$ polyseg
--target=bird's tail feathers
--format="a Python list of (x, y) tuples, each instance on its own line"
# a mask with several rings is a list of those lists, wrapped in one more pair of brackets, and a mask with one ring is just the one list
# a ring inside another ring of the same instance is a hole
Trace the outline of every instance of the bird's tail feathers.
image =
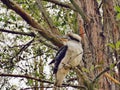
[(56, 79), (55, 86), (61, 86), (63, 82), (64, 78), (65, 78), (69, 71), (69, 69), (66, 69), (62, 68), (58, 70), (55, 76), (56, 76)]

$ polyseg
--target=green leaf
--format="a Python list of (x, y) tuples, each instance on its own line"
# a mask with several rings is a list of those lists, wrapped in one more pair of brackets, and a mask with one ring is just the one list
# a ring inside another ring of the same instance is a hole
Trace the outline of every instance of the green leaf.
[(66, 25), (66, 22), (64, 20), (62, 24), (61, 23), (62, 26)]
[(90, 71), (93, 71), (95, 68), (93, 64), (90, 68)]
[(82, 71), (86, 72), (90, 72), (89, 71), (88, 69), (83, 67), (82, 70)]
[(118, 21), (119, 19), (120, 21), (120, 13), (118, 13), (116, 17)]
[(110, 69), (113, 69), (115, 65), (116, 64), (111, 64), (110, 67)]
[(119, 6), (115, 6), (115, 10), (118, 12), (120, 12), (120, 7)]
[(0, 18), (0, 22), (1, 21), (4, 19)]
[(28, 82), (29, 85), (32, 85), (33, 84), (33, 80), (29, 79)]
[(108, 43), (107, 46), (109, 46), (114, 49), (115, 49), (115, 45), (111, 43)]
[(6, 16), (4, 18), (5, 23), (7, 21), (8, 21), (9, 18)]
[(40, 75), (36, 70), (35, 75), (36, 77)]
[(10, 15), (11, 19), (14, 21), (16, 21), (16, 17), (12, 15)]
[(117, 41), (115, 45), (116, 46), (116, 50), (120, 49), (120, 41)]

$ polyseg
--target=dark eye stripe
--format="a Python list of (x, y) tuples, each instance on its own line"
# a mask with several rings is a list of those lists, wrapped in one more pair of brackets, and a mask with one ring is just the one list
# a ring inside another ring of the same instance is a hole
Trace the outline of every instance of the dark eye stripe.
[(70, 39), (74, 40), (78, 42), (81, 42), (79, 40), (69, 35)]

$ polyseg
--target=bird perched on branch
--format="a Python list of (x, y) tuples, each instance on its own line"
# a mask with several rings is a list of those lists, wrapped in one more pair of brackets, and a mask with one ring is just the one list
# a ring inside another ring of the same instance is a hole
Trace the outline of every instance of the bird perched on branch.
[(70, 33), (67, 34), (68, 39), (64, 46), (60, 48), (60, 49), (57, 53), (54, 59), (54, 60), (51, 61), (50, 64), (54, 63), (53, 75), (54, 73), (56, 78), (55, 86), (61, 86), (64, 79), (67, 74), (70, 70), (72, 68), (77, 67), (75, 66), (79, 65), (80, 61), (82, 60), (83, 52), (82, 46), (81, 43), (81, 37), (78, 35), (70, 32)]

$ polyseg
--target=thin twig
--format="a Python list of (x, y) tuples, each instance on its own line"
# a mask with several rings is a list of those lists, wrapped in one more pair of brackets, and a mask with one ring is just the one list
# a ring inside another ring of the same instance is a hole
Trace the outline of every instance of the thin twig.
[(49, 81), (40, 79), (26, 75), (22, 75), (10, 74), (6, 74), (2, 73), (1, 75), (0, 73), (0, 76), (7, 77), (15, 77), (24, 78), (31, 79), (42, 82), (47, 83), (54, 84), (54, 83)]
[(28, 36), (35, 37), (35, 33), (32, 32), (28, 33), (15, 31), (8, 30), (0, 28), (0, 32), (4, 32), (13, 34), (24, 35)]
[(20, 47), (20, 50), (14, 55), (12, 55), (14, 56), (9, 59), (11, 60), (9, 60), (4, 64), (9, 63), (10, 63), (10, 66), (6, 66), (9, 67), (13, 67), (16, 62), (18, 62), (18, 60), (14, 61), (12, 60), (15, 58), (22, 52), (28, 48), (34, 40), (33, 38), (32, 40), (31, 40), (26, 44), (24, 46), (23, 45), (21, 49)]
[(22, 88), (19, 90), (35, 90), (41, 88), (53, 88), (53, 86), (43, 86), (39, 87), (34, 87)]
[(94, 78), (92, 82), (93, 84), (96, 83), (97, 79), (102, 75), (111, 69), (108, 67), (106, 68), (102, 71)]

